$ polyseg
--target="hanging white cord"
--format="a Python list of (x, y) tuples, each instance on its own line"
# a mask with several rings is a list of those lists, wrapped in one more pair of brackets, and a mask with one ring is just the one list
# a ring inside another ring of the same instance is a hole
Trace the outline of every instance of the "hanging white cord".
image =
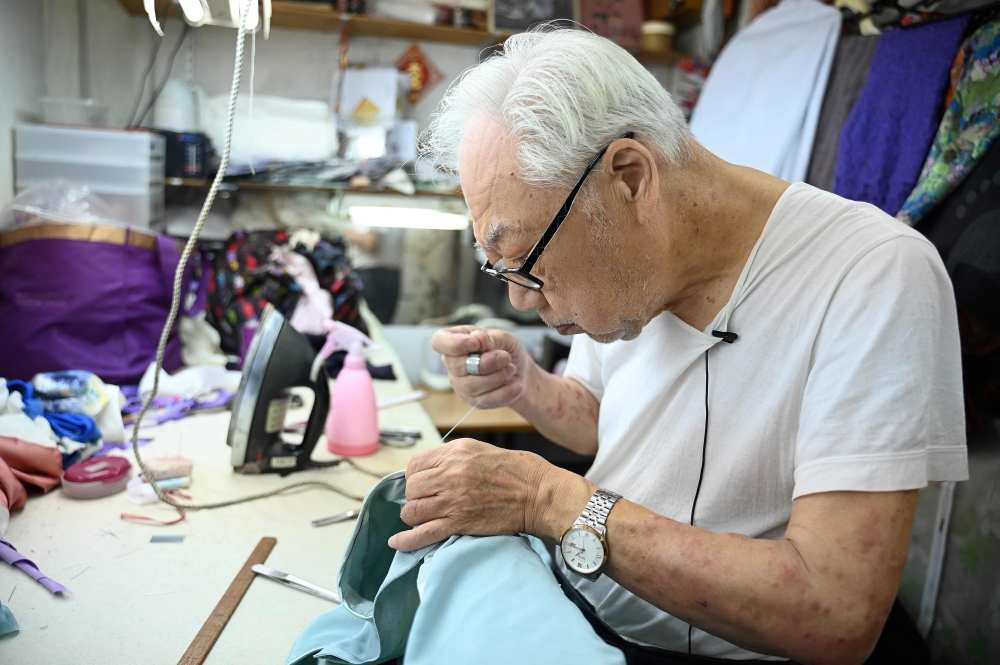
[(251, 4), (258, 0), (247, 0), (237, 33), (236, 55), (228, 109), (224, 147), (218, 172), (212, 184), (190, 237), (185, 246), (174, 277), (171, 307), (158, 343), (152, 389), (139, 412), (134, 425), (132, 437), (132, 446), (135, 458), (144, 478), (149, 482), (159, 500), (181, 510), (196, 510), (216, 508), (238, 504), (275, 495), (298, 487), (315, 486), (327, 488), (360, 502), (363, 497), (323, 481), (303, 481), (290, 484), (280, 488), (235, 499), (205, 504), (183, 504), (163, 492), (154, 480), (151, 473), (142, 460), (138, 443), (140, 426), (146, 413), (157, 394), (167, 341), (178, 314), (183, 284), (184, 269), (192, 254), (196, 243), (226, 172), (230, 156), (234, 120), (243, 62), (246, 20)]
[(253, 111), (254, 89), (255, 55), (255, 42), (256, 30), (251, 34), (251, 65), (250, 72), (249, 95), (248, 103), (249, 107), (249, 152), (250, 170), (252, 175), (256, 175), (253, 156)]

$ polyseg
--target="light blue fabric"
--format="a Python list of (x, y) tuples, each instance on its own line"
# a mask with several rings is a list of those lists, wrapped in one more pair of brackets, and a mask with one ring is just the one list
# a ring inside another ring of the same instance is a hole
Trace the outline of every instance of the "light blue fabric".
[(0, 602), (0, 637), (11, 633), (15, 633), (19, 631), (19, 627), (12, 612)]
[(518, 536), (477, 537), (463, 536), (449, 540), (425, 562), (423, 595), (411, 629), (405, 657), (405, 665), (533, 664), (572, 663), (576, 665), (625, 665), (624, 656), (620, 650), (605, 643), (594, 631), (585, 617), (565, 595), (554, 577), (548, 555), (540, 541), (532, 537)]
[(408, 528), (398, 517), (405, 500), (405, 476), (401, 473), (385, 477), (368, 493), (343, 562), (338, 586), (344, 604), (316, 618), (297, 640), (287, 661), (288, 665), (365, 664), (382, 663), (404, 654), (406, 665), (496, 664), (541, 665), (568, 659), (576, 665), (625, 665), (621, 651), (604, 643), (577, 608), (564, 595), (552, 573), (550, 559), (538, 539), (523, 536), (453, 537), (441, 544), (410, 553), (394, 552), (387, 544), (388, 537)]

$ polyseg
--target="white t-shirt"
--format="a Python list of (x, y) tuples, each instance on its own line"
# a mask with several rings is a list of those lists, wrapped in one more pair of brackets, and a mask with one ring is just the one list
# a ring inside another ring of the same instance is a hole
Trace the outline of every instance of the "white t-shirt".
[[(968, 478), (958, 324), (951, 283), (936, 249), (924, 237), (869, 204), (852, 202), (802, 183), (790, 186), (777, 203), (727, 305), (705, 331), (695, 330), (667, 311), (653, 320), (634, 341), (601, 345), (582, 335), (574, 339), (565, 375), (580, 381), (600, 402), (599, 451), (586, 478), (656, 513), (689, 524), (701, 466), (705, 430), (706, 350), (709, 370), (709, 416), (703, 481), (693, 522), (698, 528), (772, 539), (782, 539), (795, 497), (829, 491), (889, 491), (922, 488), (929, 482)], [(566, 572), (604, 620), (630, 641), (680, 651), (687, 650), (688, 625), (638, 598), (605, 576), (593, 583)], [(762, 657), (697, 629), (693, 630), (692, 653), (739, 659)], [(709, 334), (714, 330), (736, 332), (739, 339), (730, 345)]]

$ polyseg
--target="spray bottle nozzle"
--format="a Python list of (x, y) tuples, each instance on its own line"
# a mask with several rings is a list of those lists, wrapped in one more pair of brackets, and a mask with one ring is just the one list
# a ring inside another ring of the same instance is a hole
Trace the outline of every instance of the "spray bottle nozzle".
[(323, 324), (328, 333), (326, 341), (324, 345), (317, 355), (310, 372), (310, 378), (314, 383), (318, 378), (320, 369), (330, 355), (336, 351), (343, 350), (349, 350), (348, 358), (360, 358), (361, 366), (365, 367), (364, 348), (375, 346), (374, 342), (366, 335), (352, 326), (339, 321), (327, 320)]

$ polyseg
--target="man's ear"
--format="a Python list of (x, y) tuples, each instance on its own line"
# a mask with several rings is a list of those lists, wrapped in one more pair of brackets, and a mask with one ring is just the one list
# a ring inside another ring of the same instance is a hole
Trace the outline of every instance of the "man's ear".
[(623, 139), (615, 140), (609, 147), (604, 159), (604, 167), (609, 176), (613, 199), (626, 210), (630, 210), (640, 224), (646, 223), (655, 211), (658, 195), (659, 178), (657, 164), (651, 152), (635, 139)]

